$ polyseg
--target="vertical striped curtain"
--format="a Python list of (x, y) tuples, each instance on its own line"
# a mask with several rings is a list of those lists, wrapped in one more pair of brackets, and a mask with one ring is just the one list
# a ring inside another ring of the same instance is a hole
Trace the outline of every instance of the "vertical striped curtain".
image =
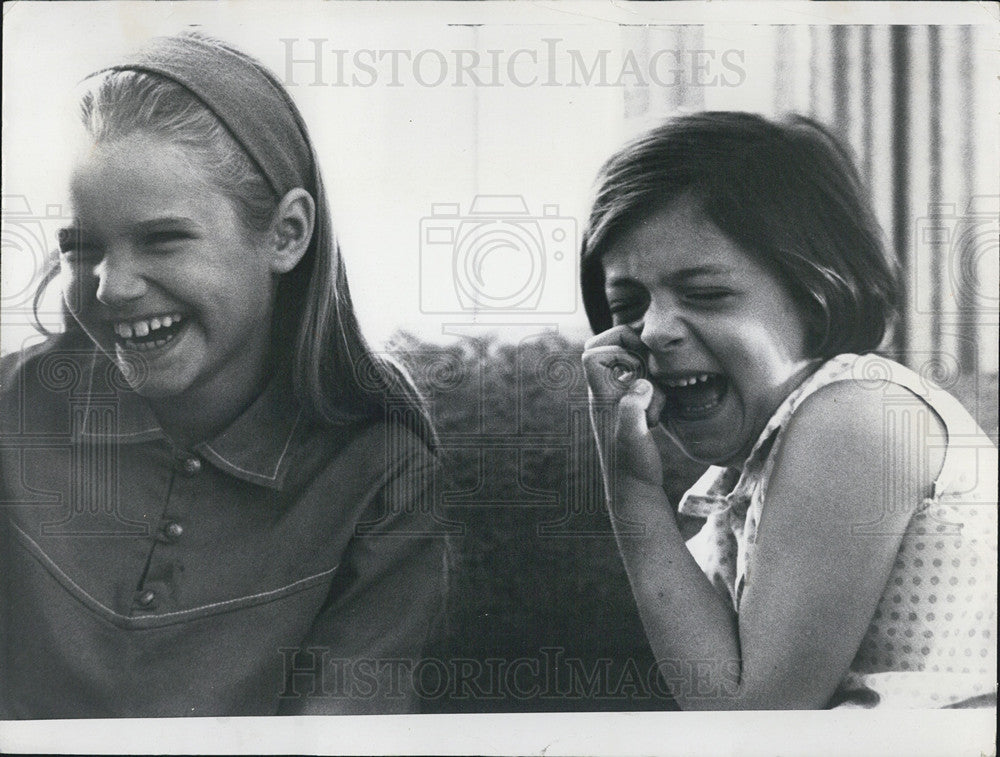
[(627, 29), (625, 43), (640, 56), (654, 54), (655, 50), (702, 51), (717, 61), (725, 50), (739, 50), (746, 77), (739, 87), (692, 86), (690, 79), (671, 87), (635, 87), (625, 93), (625, 116), (633, 131), (662, 116), (707, 109), (749, 110), (773, 116), (792, 111), (808, 114), (833, 128), (852, 149), (860, 171), (867, 182), (889, 248), (902, 264), (905, 293), (903, 314), (883, 350), (945, 385), (965, 377), (997, 373), (998, 279), (1000, 197), (996, 129), (996, 90), (987, 56), (992, 30), (969, 26), (777, 26), (743, 27), (729, 34), (716, 28), (692, 25)]

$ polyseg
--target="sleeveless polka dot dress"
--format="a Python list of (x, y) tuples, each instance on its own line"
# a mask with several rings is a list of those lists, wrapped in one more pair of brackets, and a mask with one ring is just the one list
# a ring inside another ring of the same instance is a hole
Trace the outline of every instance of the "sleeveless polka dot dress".
[[(851, 380), (884, 395), (887, 424), (911, 418), (915, 393), (940, 417), (947, 434), (929, 439), (945, 448), (943, 467), (928, 498), (912, 505), (916, 507), (902, 540), (890, 577), (856, 656), (831, 701), (830, 707), (931, 708), (996, 704), (997, 504), (997, 449), (956, 399), (904, 366), (876, 355), (842, 354), (826, 362), (785, 400), (770, 420), (741, 471), (711, 467), (679, 504), (680, 513), (707, 518), (705, 526), (687, 545), (714, 586), (731, 599), (737, 612), (745, 585), (752, 579), (748, 571), (774, 457), (770, 453), (799, 404), (814, 391), (833, 382)], [(860, 524), (858, 535), (879, 533), (880, 523)]]

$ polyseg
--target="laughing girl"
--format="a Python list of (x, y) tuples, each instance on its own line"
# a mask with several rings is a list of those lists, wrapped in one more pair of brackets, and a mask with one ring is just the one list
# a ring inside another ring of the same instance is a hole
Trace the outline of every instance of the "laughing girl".
[(434, 466), (432, 430), (420, 398), (403, 372), (371, 353), (355, 319), (317, 161), (302, 117), (277, 79), (253, 59), (205, 36), (159, 38), (135, 57), (90, 78), (81, 108), (88, 141), (72, 174), (73, 226), (62, 231), (58, 270), (67, 312), (67, 331), (42, 346), (4, 361), (0, 506), (0, 713), (17, 718), (396, 712), (415, 707), (408, 676), (439, 607), (443, 582), (443, 547), (427, 499)]
[[(995, 703), (997, 449), (958, 402), (923, 377), (873, 352), (883, 340), (900, 297), (895, 266), (886, 259), (857, 175), (845, 151), (821, 125), (800, 117), (778, 124), (744, 113), (703, 113), (664, 123), (612, 157), (603, 168), (583, 247), (583, 296), (593, 331), (583, 357), (591, 393), (591, 409), (617, 541), (647, 634), (665, 680), (683, 709), (823, 708), (838, 705), (935, 707)], [(672, 444), (711, 468), (675, 507), (664, 495), (661, 452)], [(687, 543), (690, 524), (702, 526)]]

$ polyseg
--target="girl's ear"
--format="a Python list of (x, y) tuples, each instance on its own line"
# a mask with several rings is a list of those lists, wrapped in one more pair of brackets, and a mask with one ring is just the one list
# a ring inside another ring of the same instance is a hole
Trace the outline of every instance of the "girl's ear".
[(270, 231), (271, 239), (271, 270), (277, 274), (283, 274), (292, 270), (305, 254), (312, 237), (315, 221), (315, 203), (311, 195), (302, 188), (296, 188), (289, 191), (278, 204), (273, 217)]

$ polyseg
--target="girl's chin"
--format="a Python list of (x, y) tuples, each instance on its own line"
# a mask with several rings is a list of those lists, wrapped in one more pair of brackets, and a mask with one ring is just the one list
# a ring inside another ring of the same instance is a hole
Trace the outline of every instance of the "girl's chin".
[(182, 394), (189, 384), (184, 372), (179, 366), (173, 365), (168, 366), (158, 365), (157, 361), (148, 359), (132, 351), (118, 349), (112, 357), (129, 388), (138, 395), (146, 399), (167, 399)]
[(188, 387), (184, 382), (178, 380), (178, 376), (161, 377), (154, 373), (150, 373), (141, 377), (129, 377), (119, 362), (119, 367), (125, 375), (127, 383), (133, 392), (147, 400), (167, 400), (180, 397)]
[[(175, 385), (183, 382), (184, 365), (191, 354), (191, 347), (198, 344), (189, 338), (190, 328), (186, 323), (181, 330), (166, 340), (147, 343), (135, 346), (118, 339), (113, 339), (110, 345), (102, 348), (113, 358), (129, 385), (140, 395), (147, 397), (151, 391), (160, 394), (164, 391), (175, 393), (178, 388), (166, 389), (167, 385)], [(162, 383), (165, 389), (159, 390), (154, 387)]]
[(668, 431), (686, 456), (698, 463), (722, 467), (743, 467), (752, 445), (737, 431), (728, 435), (720, 434), (705, 435), (693, 434), (690, 429), (680, 430), (668, 427)]
[(670, 422), (666, 426), (667, 431), (687, 457), (698, 463), (723, 467), (741, 466), (745, 462), (747, 446), (738, 424), (726, 424), (724, 429), (713, 429), (704, 424), (698, 429), (694, 423)]
[(711, 449), (705, 445), (689, 443), (683, 440), (678, 440), (678, 444), (686, 456), (695, 462), (705, 465), (709, 465), (721, 467), (740, 467), (745, 460), (738, 454), (734, 455), (731, 450), (724, 450)]

